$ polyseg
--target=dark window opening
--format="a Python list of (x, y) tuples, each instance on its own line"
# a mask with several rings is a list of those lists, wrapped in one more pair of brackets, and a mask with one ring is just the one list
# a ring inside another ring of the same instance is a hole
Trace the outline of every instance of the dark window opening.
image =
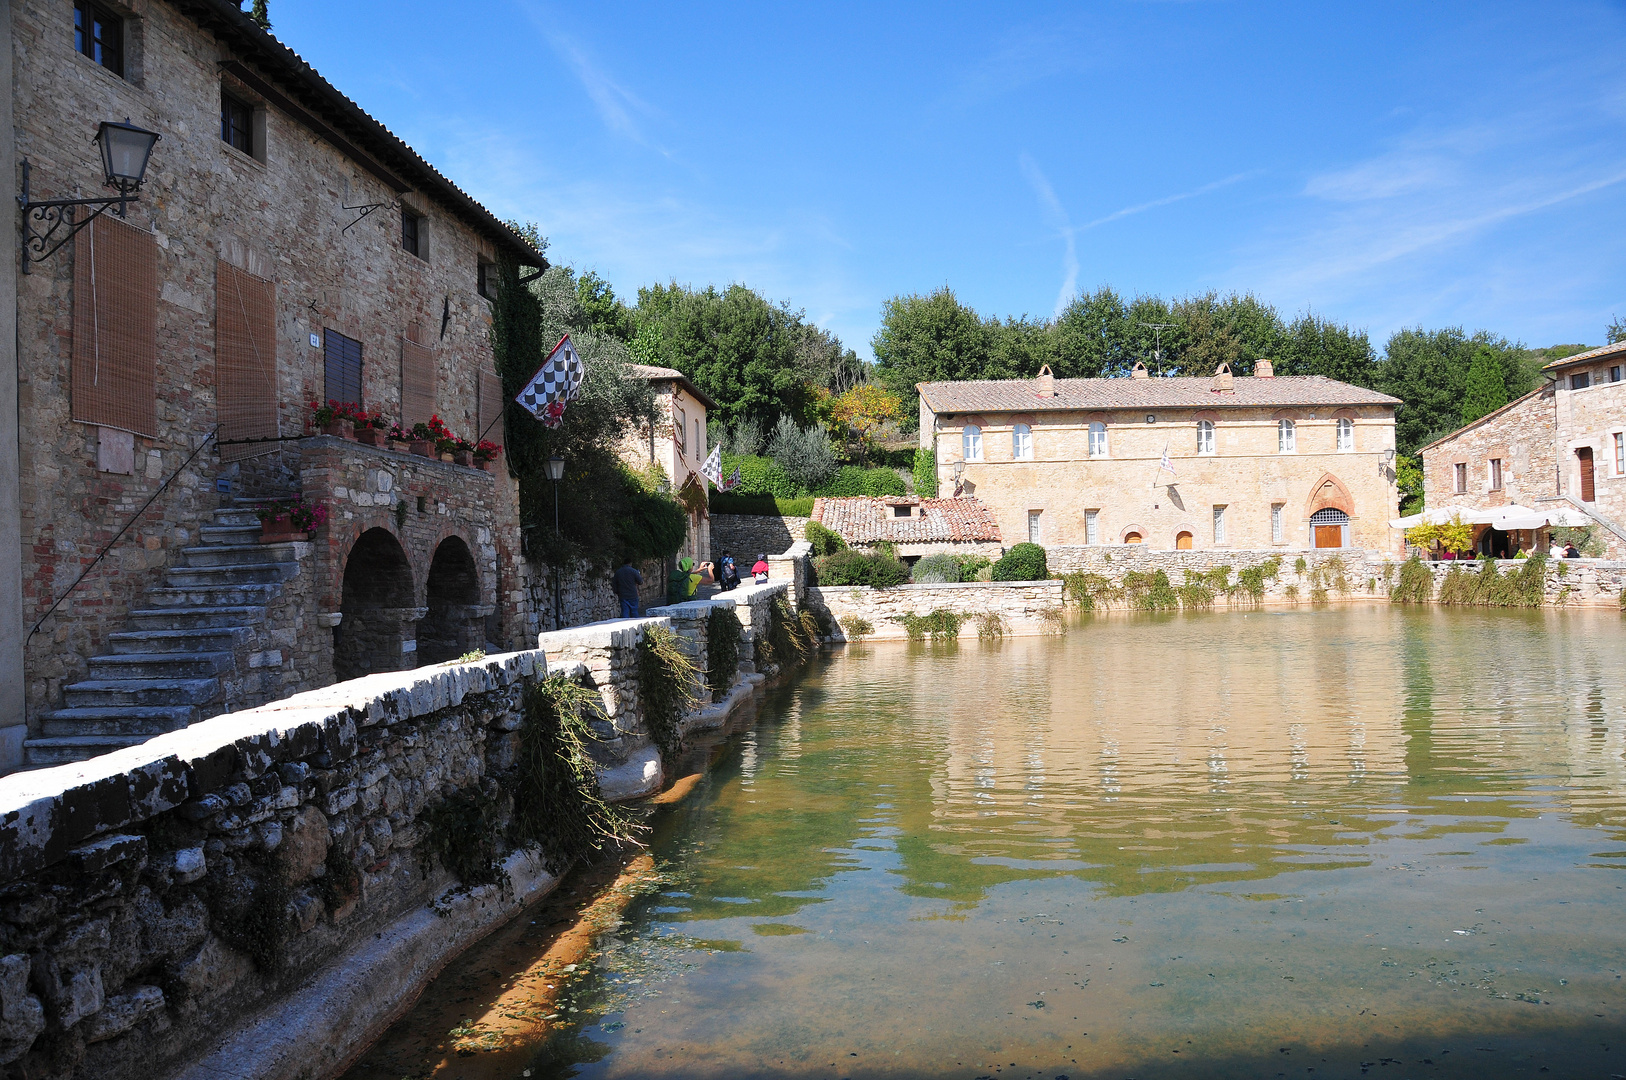
[(1583, 502), (1595, 502), (1595, 483), (1593, 451), (1591, 447), (1580, 447), (1575, 450), (1577, 456), (1580, 470), (1580, 497)]
[(1454, 493), (1458, 494), (1462, 494), (1466, 493), (1467, 487), (1467, 468), (1466, 463), (1456, 463), (1454, 466)]
[(74, 4), (75, 49), (115, 74), (123, 76), (123, 19), (102, 6), (80, 0)]
[(477, 288), (480, 295), (491, 300), (496, 300), (497, 296), (498, 278), (497, 268), (494, 264), (480, 260), (477, 266)]
[(911, 516), (911, 508), (907, 505), (895, 505), (893, 509), (894, 517), (898, 517), (903, 518)]
[(1616, 365), (1609, 368), (1609, 382), (1616, 383), (1622, 381), (1622, 366)]
[(405, 250), (416, 256), (421, 256), (420, 247), (420, 217), (408, 211), (402, 210), (402, 245)]
[(1586, 388), (1590, 386), (1590, 373), (1583, 372), (1575, 374), (1571, 376), (1571, 389), (1576, 390)]
[(253, 111), (250, 105), (224, 92), (221, 97), (221, 137), (222, 141), (250, 156), (254, 154), (252, 125)]
[(324, 335), (325, 381), (325, 400), (362, 405), (361, 373), (362, 369), (362, 343), (328, 328)]

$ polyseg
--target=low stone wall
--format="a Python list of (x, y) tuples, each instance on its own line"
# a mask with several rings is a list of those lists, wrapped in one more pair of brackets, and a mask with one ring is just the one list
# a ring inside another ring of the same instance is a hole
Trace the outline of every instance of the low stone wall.
[[(1626, 585), (1626, 562), (1586, 559), (1548, 560), (1545, 576), (1544, 598), (1547, 605), (1558, 606), (1619, 607), (1623, 589)], [(1433, 577), (1435, 596), (1453, 568), (1459, 568), (1466, 573), (1480, 573), (1480, 562), (1476, 560), (1441, 560), (1425, 562)], [(1496, 560), (1497, 573), (1505, 575), (1516, 573), (1526, 565), (1526, 560)]]
[(710, 516), (712, 560), (720, 560), (724, 552), (731, 552), (744, 573), (758, 554), (785, 552), (794, 542), (803, 540), (809, 517), (784, 517), (773, 515), (750, 515), (714, 514)]
[(862, 586), (807, 587), (804, 604), (820, 618), (832, 641), (848, 641), (848, 634), (839, 621), (849, 617), (865, 619), (874, 627), (874, 639), (907, 638), (907, 631), (898, 618), (906, 614), (924, 616), (936, 610), (951, 611), (966, 618), (958, 630), (961, 637), (976, 637), (979, 629), (972, 617), (992, 613), (1003, 619), (1005, 634), (1030, 635), (1046, 632), (1045, 612), (1062, 609), (1062, 581), (1049, 580), (1025, 582), (977, 582), (950, 584), (904, 585), (885, 588)]
[[(614, 619), (619, 616), (620, 602), (613, 590), (609, 573), (591, 573), (585, 565), (563, 575), (560, 585), (560, 595), (563, 618), (556, 626), (554, 616), (554, 578), (552, 569), (542, 564), (530, 564), (530, 575), (527, 582), (530, 598), (530, 609), (535, 611), (536, 632), (545, 632)], [(644, 578), (639, 590), (641, 611), (663, 604), (667, 597), (670, 560), (649, 560), (635, 564)]]

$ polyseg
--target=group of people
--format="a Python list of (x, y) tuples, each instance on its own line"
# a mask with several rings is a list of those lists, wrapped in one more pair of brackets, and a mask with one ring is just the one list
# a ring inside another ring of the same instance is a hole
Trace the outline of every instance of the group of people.
[[(679, 560), (669, 582), (669, 600), (679, 602), (693, 598), (701, 585), (718, 585), (721, 591), (730, 591), (742, 583), (733, 555), (725, 551), (717, 564), (707, 561), (697, 562), (688, 556)], [(639, 614), (639, 589), (645, 580), (630, 556), (626, 556), (612, 575), (612, 588), (620, 603), (621, 618), (636, 618)], [(770, 576), (765, 554), (759, 554), (751, 569), (752, 581), (757, 584), (766, 583)]]

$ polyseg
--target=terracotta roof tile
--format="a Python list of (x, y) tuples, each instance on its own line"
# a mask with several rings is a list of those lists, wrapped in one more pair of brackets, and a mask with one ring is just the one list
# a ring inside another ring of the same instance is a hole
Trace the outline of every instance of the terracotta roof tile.
[[(930, 499), (907, 497), (855, 497), (851, 498), (820, 498), (815, 501), (812, 518), (841, 535), (850, 544), (866, 545), (884, 541), (896, 543), (962, 542), (973, 543), (1003, 543), (999, 527), (988, 507), (975, 498)], [(915, 508), (911, 517), (895, 517), (893, 507), (902, 504)]]
[(1216, 392), (1212, 377), (1055, 379), (1055, 397), (1039, 397), (1037, 380), (960, 381), (921, 383), (917, 386), (928, 406), (937, 413), (1076, 411), (1121, 408), (1191, 408), (1373, 405), (1398, 405), (1400, 399), (1320, 376), (1286, 376), (1273, 378), (1235, 377), (1231, 393)]
[(1617, 342), (1560, 359), (1552, 361), (1545, 365), (1543, 370), (1557, 368), (1619, 354), (1626, 354), (1626, 340)]

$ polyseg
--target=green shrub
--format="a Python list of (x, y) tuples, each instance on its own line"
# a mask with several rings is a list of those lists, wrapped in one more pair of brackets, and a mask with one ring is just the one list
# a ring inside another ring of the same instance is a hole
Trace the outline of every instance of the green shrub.
[(678, 635), (667, 626), (647, 624), (637, 651), (638, 695), (646, 730), (659, 749), (667, 770), (671, 769), (682, 749), (680, 725), (683, 715), (697, 704), (694, 688), (698, 667), (681, 646)]
[(993, 567), (993, 581), (1032, 581), (1048, 579), (1045, 550), (1038, 545), (1029, 543), (1019, 543), (1011, 548)]
[(708, 616), (707, 631), (707, 682), (715, 700), (727, 692), (737, 678), (739, 647), (742, 636), (742, 627), (736, 612), (725, 607), (714, 607)]
[(1078, 604), (1081, 611), (1091, 611), (1108, 607), (1113, 603), (1123, 599), (1123, 592), (1112, 585), (1111, 580), (1103, 576), (1082, 571), (1076, 571), (1061, 576), (1064, 586), (1064, 600), (1069, 599)]
[(938, 494), (938, 486), (935, 449), (922, 447), (914, 450), (913, 467), (913, 477), (916, 495), (925, 498), (935, 498)]
[(959, 581), (966, 582), (978, 579), (977, 575), (983, 570), (991, 568), (992, 560), (985, 556), (974, 554), (952, 554), (959, 567)]
[(713, 491), (709, 497), (709, 511), (714, 514), (729, 514), (759, 516), (808, 517), (812, 511), (813, 500), (811, 496), (788, 499), (754, 495), (741, 495)]
[(1500, 573), (1494, 560), (1487, 558), (1478, 559), (1479, 573), (1468, 572), (1465, 565), (1453, 566), (1441, 586), (1438, 601), (1443, 604), (1473, 605), (1503, 607), (1540, 607), (1544, 601), (1547, 554), (1538, 551), (1526, 559), (1519, 568), (1506, 575)]
[(732, 455), (725, 453), (723, 457), (723, 476), (730, 476), (736, 467), (740, 470), (741, 478), (739, 484), (728, 494), (738, 496), (754, 495), (781, 498), (792, 498), (805, 495), (782, 467), (771, 458), (760, 456)]
[(815, 521), (809, 521), (804, 528), (804, 537), (812, 546), (812, 555), (816, 557), (825, 556), (847, 550), (847, 545), (839, 534)]
[(914, 641), (929, 635), (933, 638), (955, 638), (966, 616), (948, 610), (936, 609), (923, 616), (908, 613), (891, 618), (903, 625), (909, 638)]
[(875, 633), (874, 625), (868, 620), (860, 616), (849, 615), (839, 619), (839, 624), (849, 639), (859, 641)]
[(1067, 632), (1067, 624), (1065, 614), (1061, 606), (1044, 607), (1039, 613), (1041, 625), (1041, 632), (1046, 635), (1062, 636)]
[(1419, 557), (1414, 555), (1402, 564), (1399, 571), (1398, 581), (1391, 591), (1390, 598), (1392, 602), (1406, 604), (1429, 602), (1433, 597), (1433, 579), (1429, 568), (1424, 566)]
[(957, 583), (960, 579), (961, 565), (951, 554), (939, 553), (924, 557), (917, 561), (913, 569), (913, 581), (917, 584), (930, 584)]
[(840, 468), (825, 482), (814, 491), (816, 495), (825, 497), (902, 496), (907, 494), (907, 486), (895, 470), (883, 467), (863, 468), (858, 466), (848, 465)]
[[(1185, 570), (1186, 580), (1182, 586), (1175, 590), (1181, 607), (1187, 609), (1201, 609), (1213, 607), (1216, 594), (1215, 588), (1209, 584), (1207, 574)], [(1229, 576), (1228, 566), (1225, 570), (1225, 577)]]
[(814, 559), (813, 565), (815, 581), (819, 586), (864, 586), (885, 587), (904, 584), (909, 581), (909, 568), (898, 560), (879, 553), (867, 553), (847, 549)]
[(1122, 584), (1123, 595), (1131, 609), (1149, 611), (1174, 610), (1180, 606), (1180, 597), (1172, 586), (1165, 572), (1161, 569), (1150, 572), (1132, 571), (1125, 574)]
[(769, 455), (796, 488), (798, 494), (808, 491), (817, 491), (821, 485), (827, 482), (836, 467), (835, 456), (823, 427), (816, 423), (802, 429), (789, 415), (781, 415), (769, 441)]
[(979, 639), (987, 639), (1002, 638), (1006, 632), (1007, 628), (1006, 620), (997, 612), (985, 611), (974, 616), (974, 621), (977, 627)]

